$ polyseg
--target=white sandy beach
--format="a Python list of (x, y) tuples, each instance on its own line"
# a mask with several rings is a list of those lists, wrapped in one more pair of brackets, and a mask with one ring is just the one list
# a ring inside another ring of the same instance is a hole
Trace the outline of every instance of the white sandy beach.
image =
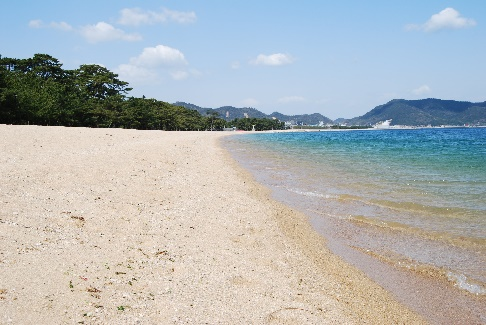
[(0, 324), (411, 324), (421, 324), (425, 321), (400, 304), (388, 293), (359, 271), (328, 251), (322, 238), (313, 231), (305, 216), (271, 199), (268, 190), (256, 183), (218, 144), (225, 132), (176, 132), (0, 125)]

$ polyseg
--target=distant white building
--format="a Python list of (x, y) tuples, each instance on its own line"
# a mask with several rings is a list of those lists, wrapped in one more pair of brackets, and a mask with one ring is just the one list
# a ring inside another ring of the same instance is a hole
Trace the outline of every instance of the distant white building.
[(386, 129), (390, 128), (390, 125), (392, 121), (392, 119), (388, 119), (390, 120), (384, 120), (386, 121), (379, 122), (372, 127), (376, 128), (381, 129)]

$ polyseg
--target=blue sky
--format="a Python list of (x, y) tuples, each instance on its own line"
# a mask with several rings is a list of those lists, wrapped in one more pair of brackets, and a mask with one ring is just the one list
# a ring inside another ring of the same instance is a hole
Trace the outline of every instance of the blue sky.
[(106, 67), (135, 89), (129, 94), (138, 97), (144, 96), (169, 102), (182, 101), (213, 108), (222, 106), (253, 107), (266, 113), (277, 111), (286, 114), (320, 113), (332, 119), (340, 117), (350, 118), (364, 114), (376, 106), (395, 98), (414, 99), (430, 97), (478, 102), (486, 100), (486, 0), (426, 1), (355, 0), (327, 1), (248, 0), (242, 1), (214, 0), (130, 0), (36, 1), (18, 0), (2, 3), (0, 56), (26, 59), (37, 53), (47, 53), (62, 61), (64, 69), (76, 69), (80, 64), (95, 63)]

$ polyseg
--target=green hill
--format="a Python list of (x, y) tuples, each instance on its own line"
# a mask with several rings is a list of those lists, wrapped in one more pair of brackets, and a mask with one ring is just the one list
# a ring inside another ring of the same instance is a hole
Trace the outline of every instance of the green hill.
[(288, 122), (292, 121), (296, 124), (312, 125), (316, 125), (322, 122), (325, 124), (333, 124), (332, 120), (318, 113), (309, 114), (295, 115), (286, 115), (276, 112), (273, 113), (268, 116), (273, 117), (274, 117), (282, 121), (284, 121)]
[(392, 125), (425, 126), (430, 125), (434, 126), (447, 125), (486, 125), (486, 102), (475, 103), (463, 101), (445, 100), (430, 98), (427, 99), (415, 100), (394, 99), (385, 104), (376, 107), (364, 115), (350, 119), (340, 119), (334, 122), (328, 118), (318, 113), (297, 115), (285, 115), (277, 112), (267, 115), (253, 108), (238, 108), (230, 106), (226, 106), (214, 109), (210, 108), (204, 108), (191, 104), (182, 102), (178, 102), (173, 105), (181, 106), (198, 111), (200, 114), (205, 115), (209, 112), (217, 112), (221, 118), (228, 120), (232, 120), (236, 118), (244, 118), (245, 114), (251, 118), (276, 118), (281, 121), (295, 124), (314, 125), (318, 124), (322, 121), (325, 124), (331, 124), (346, 123), (349, 125), (373, 125), (382, 121), (392, 119)]
[(429, 125), (435, 126), (446, 125), (486, 125), (486, 102), (478, 103), (459, 101), (428, 98), (429, 99), (414, 100), (395, 99), (385, 104), (376, 107), (364, 115), (345, 121), (351, 125), (372, 125), (382, 121), (392, 119), (392, 125), (424, 126)]
[(270, 119), (275, 118), (286, 123), (292, 121), (296, 124), (315, 125), (322, 121), (326, 124), (328, 123), (333, 124), (332, 120), (318, 113), (297, 115), (286, 115), (276, 112), (268, 115), (254, 108), (247, 107), (241, 108), (230, 106), (225, 106), (217, 108), (203, 108), (193, 104), (182, 102), (176, 102), (174, 105), (196, 110), (202, 115), (206, 115), (208, 111), (213, 112), (213, 111), (218, 113), (220, 117), (228, 121), (237, 118), (243, 118), (247, 117), (252, 118), (268, 118)]

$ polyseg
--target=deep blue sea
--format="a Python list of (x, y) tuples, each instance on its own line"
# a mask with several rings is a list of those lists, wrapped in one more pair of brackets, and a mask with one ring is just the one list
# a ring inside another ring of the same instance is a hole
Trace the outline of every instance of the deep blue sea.
[(324, 236), (338, 241), (342, 244), (365, 253), (395, 266), (412, 270), (434, 270), (462, 289), (478, 295), (486, 295), (486, 128), (430, 128), (426, 129), (405, 129), (262, 133), (248, 133), (225, 138), (225, 142), (236, 159), (255, 174), (258, 181), (272, 188), (275, 197), (311, 215), (317, 228), (324, 229)]

